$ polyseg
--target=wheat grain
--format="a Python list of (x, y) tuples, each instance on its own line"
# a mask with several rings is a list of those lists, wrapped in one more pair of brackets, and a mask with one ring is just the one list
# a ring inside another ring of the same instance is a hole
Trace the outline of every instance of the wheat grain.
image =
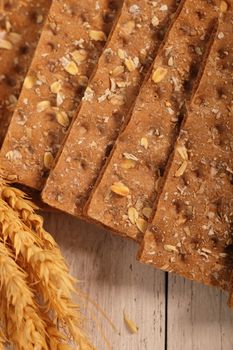
[(5, 312), (6, 332), (9, 339), (16, 349), (23, 350), (34, 350), (32, 349), (48, 350), (48, 349), (45, 339), (46, 333), (43, 322), (38, 315), (38, 311), (33, 298), (33, 294), (26, 282), (26, 274), (16, 263), (13, 258), (13, 256), (8, 248), (0, 240), (0, 281), (1, 301), (2, 303), (1, 312)]
[(4, 201), (0, 197), (0, 223), (2, 227), (1, 233), (3, 239), (12, 245), (15, 252), (15, 256), (22, 268), (26, 270), (28, 274), (30, 282), (33, 283), (36, 290), (43, 298), (44, 307), (48, 311), (53, 311), (53, 317), (58, 318), (66, 332), (71, 335), (74, 340), (79, 344), (82, 342), (87, 349), (92, 348), (87, 341), (85, 336), (80, 329), (81, 325), (79, 314), (78, 306), (72, 302), (72, 293), (75, 292), (74, 283), (74, 279), (69, 275), (67, 266), (61, 256), (58, 258), (57, 250), (44, 249), (42, 239), (36, 235), (32, 230), (21, 221), (13, 209)]

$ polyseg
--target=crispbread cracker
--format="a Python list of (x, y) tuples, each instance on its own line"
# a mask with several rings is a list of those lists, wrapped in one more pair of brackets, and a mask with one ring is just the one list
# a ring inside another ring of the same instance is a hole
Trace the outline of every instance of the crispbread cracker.
[(94, 69), (104, 45), (122, 0), (100, 0), (96, 1), (90, 0), (54, 0), (33, 60), (27, 76), (1, 152), (1, 163), (6, 175), (16, 175), (18, 183), (40, 190), (48, 173), (53, 164), (53, 160), (57, 153), (66, 135), (68, 128), (80, 102), (87, 84), (88, 80)]
[(87, 213), (88, 217), (103, 224), (120, 235), (140, 241), (146, 228), (159, 187), (159, 182), (162, 176), (167, 160), (175, 142), (182, 118), (182, 110), (185, 103), (189, 100), (195, 83), (197, 79), (197, 73), (204, 58), (204, 54), (209, 42), (209, 29), (212, 25), (212, 20), (218, 16), (216, 6), (218, 1), (209, 3), (203, 0), (187, 0), (184, 4), (179, 16), (173, 24), (153, 64), (153, 68), (150, 75), (142, 88), (130, 117), (130, 121), (118, 139), (105, 170), (100, 176), (87, 207)]
[(74, 215), (80, 216), (83, 212), (83, 208), (87, 200), (91, 190), (117, 136), (138, 93), (144, 77), (149, 68), (168, 25), (178, 5), (175, 0), (161, 0), (154, 2), (139, 0), (126, 0), (121, 15), (103, 54), (100, 59), (96, 72), (89, 84), (77, 116), (73, 124), (59, 159), (46, 184), (43, 194), (44, 201), (50, 205)]
[(1, 146), (15, 107), (23, 82), (33, 56), (40, 34), (41, 29), (46, 18), (51, 2), (50, 0), (16, 0), (8, 1), (2, 0), (0, 11), (0, 148)]
[(233, 124), (233, 92), (232, 88), (233, 78), (233, 38), (232, 34), (233, 22), (233, 16), (232, 7), (229, 6), (228, 12), (220, 23), (219, 28), (197, 91), (193, 99), (180, 133), (170, 165), (166, 175), (166, 181), (156, 206), (156, 210), (151, 224), (145, 235), (139, 256), (140, 261), (170, 272), (174, 272), (190, 279), (210, 285), (215, 285), (228, 290), (232, 266), (232, 229), (233, 195), (232, 181), (233, 167), (233, 150), (232, 146)]

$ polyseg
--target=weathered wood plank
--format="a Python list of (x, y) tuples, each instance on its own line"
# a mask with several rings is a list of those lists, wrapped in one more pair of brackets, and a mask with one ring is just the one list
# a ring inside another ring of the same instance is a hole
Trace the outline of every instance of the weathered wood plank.
[[(108, 324), (107, 322), (103, 321), (103, 330), (112, 345), (114, 350), (155, 350), (164, 350), (165, 346), (165, 274), (147, 266), (144, 266), (136, 262), (135, 258), (138, 247), (135, 243), (121, 239), (110, 234), (95, 226), (87, 224), (64, 215), (51, 213), (46, 215), (46, 225), (50, 231), (56, 233), (55, 237), (62, 249), (71, 267), (72, 273), (81, 281), (80, 284), (83, 290), (102, 307), (110, 317), (118, 329), (119, 334), (115, 333)], [(124, 308), (128, 317), (135, 321), (139, 328), (138, 334), (131, 335), (126, 328), (123, 319), (123, 314)], [(105, 348), (101, 336), (97, 336), (97, 332), (96, 327), (91, 327), (91, 332), (97, 348), (101, 350)], [(99, 322), (104, 319), (98, 311), (97, 318)]]
[(194, 282), (189, 281), (174, 275), (170, 275), (168, 282), (168, 327), (167, 331), (168, 341), (168, 350), (220, 350), (233, 350), (233, 312), (227, 306), (227, 295), (215, 288), (204, 286)]

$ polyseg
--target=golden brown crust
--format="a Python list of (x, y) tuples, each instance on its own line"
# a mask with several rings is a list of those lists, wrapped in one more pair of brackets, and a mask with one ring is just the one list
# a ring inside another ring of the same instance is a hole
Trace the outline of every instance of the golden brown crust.
[(156, 206), (156, 211), (151, 224), (145, 235), (139, 256), (140, 261), (150, 264), (158, 268), (168, 271), (173, 271), (185, 277), (207, 284), (219, 286), (228, 290), (232, 266), (232, 235), (233, 191), (232, 187), (233, 161), (233, 146), (232, 142), (233, 128), (233, 94), (232, 85), (233, 69), (232, 65), (233, 57), (233, 38), (232, 34), (233, 22), (233, 9), (229, 6), (228, 12), (221, 22), (201, 80), (181, 130), (163, 190)]
[(15, 107), (23, 82), (32, 59), (40, 34), (41, 29), (46, 18), (51, 2), (50, 0), (12, 0), (1, 2), (2, 6), (0, 9), (0, 148), (1, 146)]
[(65, 137), (71, 120), (76, 112), (89, 78), (95, 66), (102, 51), (117, 11), (122, 1), (118, 0), (78, 0), (54, 0), (49, 13), (48, 19), (43, 31), (31, 66), (27, 76), (7, 135), (2, 150), (1, 164), (7, 174), (16, 174), (18, 182), (36, 189), (41, 189), (46, 176)]
[(148, 70), (163, 35), (177, 6), (177, 2), (173, 0), (161, 0), (154, 2), (139, 0), (126, 0), (120, 18), (109, 42), (100, 60), (95, 74), (90, 82), (78, 114), (57, 163), (48, 180), (42, 198), (49, 204), (74, 215), (82, 215), (83, 209), (93, 185), (119, 131), (137, 95), (145, 74)]
[[(193, 85), (197, 79), (197, 73), (203, 60), (203, 56), (209, 39), (208, 30), (212, 25), (212, 21), (218, 14), (216, 8), (217, 2), (208, 3), (202, 0), (195, 1), (187, 0), (167, 36), (166, 40), (154, 62), (152, 71), (148, 79), (144, 84), (138, 97), (128, 124), (118, 139), (103, 176), (99, 178), (99, 182), (93, 192), (87, 208), (87, 216), (100, 222), (105, 226), (115, 231), (119, 234), (140, 241), (146, 228), (159, 187), (159, 185), (166, 163), (175, 141), (182, 117), (182, 108), (192, 93)], [(124, 185), (124, 193), (119, 192), (119, 186), (121, 191)]]

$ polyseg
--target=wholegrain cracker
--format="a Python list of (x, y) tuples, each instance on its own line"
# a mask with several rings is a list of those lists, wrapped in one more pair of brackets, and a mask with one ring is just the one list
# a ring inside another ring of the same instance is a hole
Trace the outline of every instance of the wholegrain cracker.
[(33, 56), (40, 34), (44, 22), (47, 16), (51, 2), (50, 0), (17, 0), (5, 1), (2, 1), (2, 7), (0, 10), (0, 148), (1, 146), (14, 111), (23, 83), (25, 77)]
[(82, 0), (78, 1), (74, 0), (53, 0), (51, 8), (30, 68), (27, 75), (21, 94), (2, 148), (1, 157), (1, 164), (6, 176), (15, 175), (18, 183), (37, 189), (41, 189), (49, 171), (53, 165), (53, 161), (67, 133), (68, 128), (76, 111), (84, 92), (89, 78), (103, 49), (105, 42), (122, 2), (121, 0)]
[[(82, 215), (84, 206), (101, 168), (104, 163), (117, 136), (138, 93), (144, 77), (149, 68), (164, 34), (178, 5), (175, 0), (161, 0), (154, 2), (139, 0), (127, 0), (124, 4), (121, 14), (113, 33), (98, 64), (96, 71), (87, 88), (77, 116), (73, 124), (61, 154), (54, 169), (51, 173), (43, 192), (43, 200), (52, 206), (78, 216)], [(122, 192), (123, 196), (127, 196), (127, 190), (123, 184), (113, 184), (112, 190)], [(157, 16), (158, 24), (152, 24), (155, 15)]]
[[(203, 57), (209, 42), (209, 28), (212, 28), (212, 21), (219, 14), (216, 9), (217, 1), (209, 3), (203, 0), (193, 1), (187, 0), (183, 5), (178, 17), (174, 22), (154, 62), (150, 74), (144, 84), (137, 99), (128, 124), (118, 138), (113, 151), (103, 172), (100, 176), (92, 193), (86, 209), (88, 217), (100, 223), (114, 231), (118, 234), (136, 240), (141, 240), (145, 231), (152, 207), (160, 187), (160, 182), (166, 163), (175, 141), (183, 114), (183, 108), (190, 98), (197, 79), (197, 74), (204, 58)], [(119, 181), (129, 188), (128, 195), (123, 197), (110, 191), (112, 184)], [(128, 214), (128, 207), (134, 207), (138, 213), (138, 221), (133, 224)], [(187, 162), (185, 158), (175, 175), (181, 176), (186, 168)], [(185, 157), (185, 150), (182, 155)]]
[[(194, 96), (181, 130), (166, 176), (166, 181), (156, 206), (152, 221), (145, 235), (139, 256), (140, 261), (170, 272), (174, 272), (185, 277), (205, 284), (217, 286), (228, 290), (232, 268), (232, 232), (233, 194), (232, 186), (233, 152), (232, 144), (233, 124), (232, 114), (233, 110), (233, 94), (232, 90), (233, 76), (233, 38), (232, 34), (233, 22), (233, 11), (230, 7), (221, 22), (197, 91)], [(180, 176), (176, 176), (177, 171), (183, 163), (185, 154), (187, 166)], [(180, 153), (181, 148), (186, 151)], [(173, 249), (166, 249), (167, 245)]]

